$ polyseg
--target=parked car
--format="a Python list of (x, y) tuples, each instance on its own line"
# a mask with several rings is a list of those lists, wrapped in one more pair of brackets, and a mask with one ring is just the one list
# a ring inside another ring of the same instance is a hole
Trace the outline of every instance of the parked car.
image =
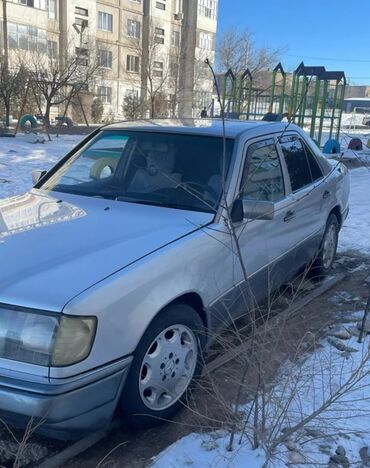
[(324, 276), (330, 271), (336, 252), (339, 231), (348, 213), (349, 179), (345, 166), (327, 160), (312, 140), (298, 127), (284, 123), (226, 121), (225, 152), (221, 121), (141, 122), (109, 125), (92, 133), (48, 172), (33, 173), (35, 185), (28, 193), (0, 201), (0, 418), (23, 426), (31, 416), (44, 421), (37, 430), (58, 438), (78, 437), (85, 432), (107, 425), (117, 410), (128, 420), (143, 425), (171, 417), (179, 409), (191, 383), (201, 371), (201, 352), (207, 345), (207, 340), (228, 323), (229, 313), (234, 319), (246, 314), (245, 296), (248, 290), (226, 225), (226, 205), (231, 207), (231, 220), (238, 237), (251, 288), (257, 301), (262, 301), (271, 290), (290, 280), (313, 260), (317, 275)]

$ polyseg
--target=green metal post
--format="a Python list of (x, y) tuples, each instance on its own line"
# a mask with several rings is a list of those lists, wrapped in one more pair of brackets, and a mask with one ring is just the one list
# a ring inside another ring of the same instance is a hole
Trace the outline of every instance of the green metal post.
[(321, 109), (320, 117), (319, 130), (317, 141), (319, 146), (320, 146), (322, 134), (323, 125), (325, 117), (326, 105), (327, 96), (328, 92), (328, 80), (325, 80), (324, 83), (322, 98)]
[(310, 134), (311, 138), (314, 138), (317, 112), (318, 102), (320, 93), (320, 89), (321, 81), (318, 76), (316, 79), (314, 95), (312, 106), (311, 126), (310, 130)]
[(344, 98), (345, 94), (346, 82), (344, 82), (342, 86), (340, 100), (339, 106), (340, 105), (339, 109), (340, 113), (338, 119), (338, 125), (337, 129), (336, 138), (339, 140), (341, 124), (342, 116), (343, 112)]
[(283, 77), (282, 88), (279, 105), (279, 113), (282, 114), (284, 110), (285, 95), (286, 83), (286, 74), (284, 74)]
[(276, 68), (273, 72), (272, 77), (272, 81), (271, 94), (269, 108), (269, 112), (272, 113), (273, 109), (274, 99), (275, 95), (276, 79)]
[(296, 75), (294, 72), (293, 74), (291, 88), (291, 93), (289, 101), (288, 112), (288, 116), (289, 120), (292, 116), (294, 111), (294, 97), (295, 87)]
[(304, 76), (302, 82), (302, 87), (301, 94), (299, 98), (299, 105), (298, 114), (299, 116), (298, 121), (298, 125), (303, 128), (305, 109), (305, 100), (307, 93), (307, 86), (308, 81), (306, 76)]
[(337, 102), (339, 85), (339, 81), (337, 80), (336, 82), (334, 94), (333, 103), (333, 107), (331, 121), (329, 135), (329, 139), (332, 139), (332, 135), (334, 126), (334, 120), (336, 116)]
[(232, 112), (235, 112), (236, 110), (237, 91), (237, 81), (236, 77), (231, 77), (232, 81), (232, 88), (231, 92), (232, 104)]
[(224, 76), (223, 90), (222, 103), (222, 107), (224, 110), (225, 111), (226, 94), (227, 92), (227, 79), (228, 75), (226, 73)]
[(299, 117), (299, 109), (298, 107), (300, 103), (300, 91), (301, 79), (299, 75), (298, 75), (296, 79), (296, 85), (294, 102), (293, 113), (293, 120), (291, 120), (295, 123), (297, 115), (297, 111), (298, 113), (298, 119)]
[(239, 86), (237, 90), (238, 97), (237, 100), (237, 111), (239, 115), (241, 111), (241, 104), (243, 96), (244, 82), (244, 77), (242, 74), (239, 81)]
[(250, 78), (248, 93), (248, 97), (247, 114), (247, 118), (249, 121), (250, 114), (250, 110), (252, 94), (252, 81)]

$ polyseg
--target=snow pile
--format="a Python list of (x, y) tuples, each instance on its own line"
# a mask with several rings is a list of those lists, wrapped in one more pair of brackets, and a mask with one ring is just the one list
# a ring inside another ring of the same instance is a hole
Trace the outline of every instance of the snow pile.
[(366, 167), (355, 169), (350, 171), (351, 182), (350, 201), (350, 210), (349, 215), (345, 222), (340, 234), (338, 250), (342, 252), (350, 250), (356, 250), (363, 254), (370, 255), (370, 195), (369, 191), (370, 185), (370, 167)]

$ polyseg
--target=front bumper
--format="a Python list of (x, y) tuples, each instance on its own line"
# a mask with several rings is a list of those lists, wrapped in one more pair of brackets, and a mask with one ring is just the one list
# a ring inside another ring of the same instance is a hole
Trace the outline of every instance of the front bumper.
[(21, 428), (25, 427), (33, 417), (33, 427), (37, 426), (36, 432), (47, 436), (62, 439), (76, 439), (88, 432), (106, 428), (109, 424), (115, 411), (132, 358), (128, 357), (118, 362), (73, 378), (65, 379), (54, 379), (47, 383), (37, 383), (6, 377), (0, 377), (0, 419)]

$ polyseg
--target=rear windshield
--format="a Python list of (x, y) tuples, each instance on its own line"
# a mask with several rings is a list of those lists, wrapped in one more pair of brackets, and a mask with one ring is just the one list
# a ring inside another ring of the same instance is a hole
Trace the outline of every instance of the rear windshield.
[(62, 192), (94, 197), (99, 197), (134, 203), (163, 206), (172, 208), (211, 212), (217, 209), (222, 193), (223, 183), (228, 173), (234, 142), (231, 138), (226, 140), (226, 154), (223, 158), (223, 139), (218, 137), (149, 132), (121, 131), (103, 131), (86, 146), (71, 157), (40, 187), (44, 190)]

